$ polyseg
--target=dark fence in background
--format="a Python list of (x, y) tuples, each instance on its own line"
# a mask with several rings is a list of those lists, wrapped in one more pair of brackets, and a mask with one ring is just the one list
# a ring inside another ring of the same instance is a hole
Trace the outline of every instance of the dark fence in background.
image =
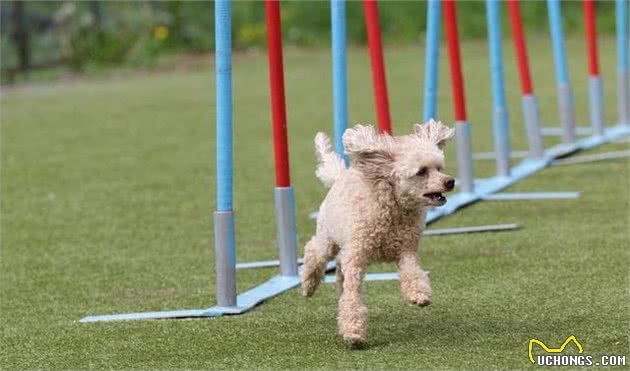
[[(213, 3), (209, 1), (134, 1), (120, 2), (91, 0), (87, 1), (0, 1), (1, 63), (2, 83), (13, 82), (18, 74), (26, 75), (32, 70), (61, 66), (78, 72), (89, 66), (120, 65), (151, 67), (162, 53), (212, 52), (214, 45)], [(285, 43), (300, 46), (327, 46), (330, 39), (329, 3), (325, 1), (282, 1), (283, 34)], [(421, 42), (426, 24), (426, 3), (422, 1), (391, 1), (380, 1), (379, 6), (384, 42), (389, 43), (406, 43)], [(265, 46), (264, 4), (260, 1), (234, 1), (233, 6), (233, 42), (236, 49)], [(460, 15), (459, 25), (462, 38), (486, 37), (485, 5), (483, 1), (462, 1), (457, 4)], [(527, 33), (548, 33), (546, 2), (542, 1), (524, 1), (521, 6)], [(365, 44), (366, 35), (361, 1), (350, 1), (347, 6), (348, 39), (351, 44)], [(563, 6), (565, 32), (569, 34), (583, 30), (582, 1), (564, 1)], [(604, 33), (614, 32), (614, 2), (597, 2), (599, 32)], [(503, 18), (506, 35), (510, 35), (506, 14)]]

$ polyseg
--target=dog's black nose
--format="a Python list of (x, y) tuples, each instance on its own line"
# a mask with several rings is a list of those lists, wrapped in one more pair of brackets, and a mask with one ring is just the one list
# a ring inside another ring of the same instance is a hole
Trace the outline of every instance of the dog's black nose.
[(455, 184), (455, 179), (453, 178), (448, 178), (445, 182), (444, 184), (445, 186), (448, 190), (452, 190), (454, 188)]

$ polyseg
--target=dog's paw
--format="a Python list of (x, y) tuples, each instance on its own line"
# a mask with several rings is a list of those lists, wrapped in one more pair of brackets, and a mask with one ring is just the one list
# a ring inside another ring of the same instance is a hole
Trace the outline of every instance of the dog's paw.
[(307, 297), (311, 297), (314, 293), (318, 287), (321, 282), (323, 274), (321, 274), (319, 270), (315, 269), (310, 269), (307, 265), (303, 274), (302, 279), (303, 296)]
[(301, 280), (303, 291), (303, 296), (307, 297), (311, 297), (315, 292), (318, 287), (322, 281), (324, 276), (324, 271), (317, 266), (313, 264), (309, 261), (305, 261), (304, 265), (304, 269)]
[[(338, 337), (351, 349), (354, 350), (363, 349), (363, 348), (367, 341), (367, 328), (365, 323), (361, 324), (351, 320), (350, 322), (340, 322), (337, 332)], [(367, 313), (363, 308), (359, 308), (358, 312), (365, 312), (366, 315)]]
[(425, 293), (419, 292), (420, 293), (416, 293), (408, 298), (410, 302), (411, 303), (418, 306), (422, 307), (430, 305), (432, 302), (431, 295), (429, 295)]
[(366, 340), (363, 338), (359, 336), (350, 335), (346, 335), (342, 337), (344, 342), (351, 350), (359, 350), (364, 349), (366, 344)]
[(308, 279), (310, 280), (304, 280), (302, 281), (303, 295), (305, 297), (310, 297), (314, 294), (320, 282), (312, 279)]

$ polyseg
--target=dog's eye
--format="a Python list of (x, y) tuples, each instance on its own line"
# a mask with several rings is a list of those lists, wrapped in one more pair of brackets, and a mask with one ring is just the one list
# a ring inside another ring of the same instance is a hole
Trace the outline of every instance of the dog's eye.
[(420, 168), (416, 175), (419, 176), (425, 176), (427, 173), (428, 169), (425, 167), (421, 167), (423, 168)]

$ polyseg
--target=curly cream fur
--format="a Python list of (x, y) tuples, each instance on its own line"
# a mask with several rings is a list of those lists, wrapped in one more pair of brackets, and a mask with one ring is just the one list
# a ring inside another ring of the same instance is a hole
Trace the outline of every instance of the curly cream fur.
[(420, 267), (417, 256), (418, 245), (425, 223), (426, 211), (438, 201), (430, 195), (449, 191), (453, 188), (446, 185), (452, 178), (442, 172), (444, 160), (441, 148), (454, 134), (454, 130), (432, 120), (424, 125), (416, 125), (414, 134), (396, 137), (378, 134), (371, 126), (357, 125), (344, 133), (343, 140), (345, 153), (352, 159), (352, 166), (346, 170), (342, 159), (333, 152), (328, 137), (321, 133), (317, 134), (315, 141), (319, 162), (316, 175), (330, 189), (319, 210), (316, 233), (306, 245), (302, 280), (304, 296), (311, 296), (323, 279), (326, 262), (337, 258), (337, 289), (339, 296), (338, 321), (338, 332), (346, 341), (355, 346), (367, 341), (367, 308), (361, 300), (361, 284), (369, 263), (376, 261), (396, 261), (400, 271), (400, 287), (403, 295), (409, 302), (422, 306), (430, 304), (432, 292), (428, 276)]

